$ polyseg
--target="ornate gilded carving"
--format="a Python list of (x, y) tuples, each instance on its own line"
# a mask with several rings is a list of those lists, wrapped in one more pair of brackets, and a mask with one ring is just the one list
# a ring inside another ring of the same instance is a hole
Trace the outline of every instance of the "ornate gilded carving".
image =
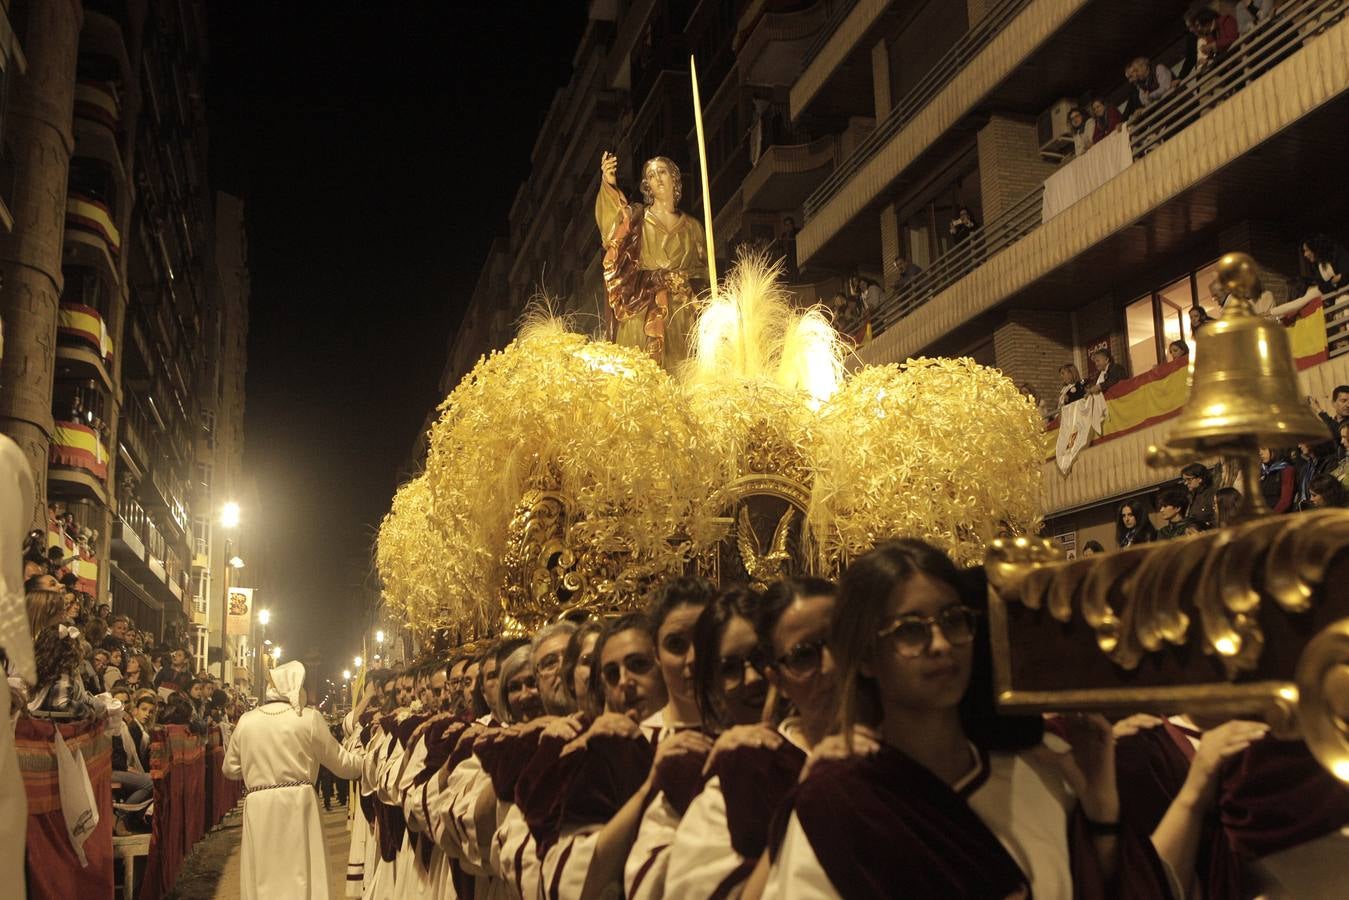
[(1308, 748), (1323, 766), (1343, 782), (1349, 782), (1349, 725), (1345, 722), (1349, 711), (1349, 618), (1338, 620), (1321, 631), (1305, 648), (1298, 665), (1296, 675), (1299, 723)]
[(751, 426), (747, 436), (743, 463), (740, 467), (742, 475), (757, 474), (775, 475), (796, 483), (808, 490), (813, 478), (809, 466), (799, 450), (789, 442), (765, 420), (761, 419)]
[(797, 517), (797, 509), (789, 504), (776, 525), (771, 545), (767, 553), (762, 550), (761, 543), (753, 527), (748, 504), (741, 504), (737, 520), (736, 542), (741, 561), (753, 587), (762, 590), (770, 583), (789, 573), (793, 555), (789, 549), (792, 528)]

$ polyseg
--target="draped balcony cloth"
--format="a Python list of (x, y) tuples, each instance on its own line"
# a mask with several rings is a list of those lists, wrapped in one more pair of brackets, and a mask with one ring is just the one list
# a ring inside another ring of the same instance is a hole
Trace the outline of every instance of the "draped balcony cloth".
[(1065, 164), (1045, 180), (1042, 204), (1042, 221), (1046, 222), (1103, 185), (1132, 165), (1133, 159), (1127, 123), (1122, 123), (1115, 131), (1090, 148), (1087, 152)]
[[(28, 806), (26, 856), (28, 897), (91, 900), (114, 897), (112, 837), (113, 815), (111, 789), (111, 739), (104, 733), (102, 720), (57, 723), (24, 717), (17, 720), (14, 738)], [(69, 750), (82, 754), (99, 808), (99, 823), (82, 846), (89, 865), (81, 866), (69, 838), (62, 810), (56, 757), (53, 751), (54, 730), (58, 727)]]
[[(1106, 414), (1094, 444), (1124, 436), (1179, 415), (1189, 396), (1188, 356), (1158, 366), (1134, 377), (1118, 383), (1104, 393)], [(1323, 298), (1318, 297), (1282, 320), (1287, 328), (1297, 369), (1303, 371), (1328, 360), (1326, 323)], [(1046, 426), (1043, 445), (1046, 459), (1055, 458), (1061, 424), (1061, 419), (1055, 419)]]
[(151, 775), (154, 782), (154, 807), (152, 838), (139, 900), (157, 900), (171, 890), (192, 844), (204, 834), (205, 774), (205, 743), (185, 726), (168, 725), (153, 730), (151, 748)]
[(85, 470), (101, 481), (107, 481), (108, 451), (93, 430), (76, 422), (62, 421), (55, 424), (49, 452), (49, 464)]
[(101, 358), (111, 363), (113, 356), (113, 343), (105, 321), (100, 313), (95, 309), (86, 305), (69, 302), (61, 302), (58, 312), (58, 335), (77, 339), (87, 344), (99, 354)]

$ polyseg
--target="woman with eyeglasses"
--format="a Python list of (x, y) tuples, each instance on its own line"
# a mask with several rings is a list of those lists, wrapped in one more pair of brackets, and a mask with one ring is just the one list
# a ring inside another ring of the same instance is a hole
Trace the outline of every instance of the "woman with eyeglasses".
[[(531, 797), (533, 809), (526, 809), (542, 860), (541, 876), (551, 898), (592, 898), (622, 894), (625, 862), (634, 844), (643, 811), (659, 789), (657, 775), (665, 764), (684, 754), (702, 755), (710, 749), (710, 740), (698, 730), (659, 724), (669, 700), (662, 674), (683, 655), (692, 653), (691, 645), (668, 644), (666, 665), (660, 664), (657, 647), (659, 636), (684, 632), (684, 626), (664, 629), (642, 614), (630, 614), (606, 623), (597, 640), (590, 692), (603, 702), (604, 712), (587, 729), (574, 718), (562, 719), (544, 735), (555, 739), (568, 731), (577, 735), (562, 747), (547, 778), (558, 786), (554, 792), (536, 791)], [(704, 588), (689, 590), (689, 579), (678, 579), (664, 590), (655, 610), (667, 624), (682, 605), (687, 607)]]
[[(703, 730), (712, 736), (763, 722), (769, 690), (763, 675), (764, 661), (754, 624), (763, 595), (749, 588), (736, 588), (722, 593), (704, 607), (694, 624), (692, 635), (694, 662), (692, 682)], [(655, 900), (664, 894), (675, 832), (694, 798), (703, 787), (703, 756), (691, 753), (675, 757), (655, 775), (659, 788), (646, 810), (624, 872), (626, 895), (631, 900)]]
[[(744, 620), (735, 620), (721, 632), (720, 666), (698, 667), (698, 682), (706, 717), (725, 725), (725, 718), (708, 710), (740, 708), (733, 723), (719, 735), (706, 766), (708, 781), (683, 816), (674, 834), (664, 885), (665, 900), (706, 897), (711, 890), (723, 895), (737, 891), (767, 846), (771, 817), (779, 802), (796, 783), (807, 752), (831, 730), (837, 711), (833, 661), (827, 645), (837, 590), (831, 581), (810, 577), (775, 582), (760, 597), (753, 612), (753, 637), (743, 630)], [(755, 686), (766, 684), (790, 704), (791, 715), (773, 728), (774, 709), (765, 708), (764, 692)], [(714, 699), (719, 693), (742, 701)], [(762, 674), (763, 680), (744, 678), (751, 673)]]
[[(1168, 896), (1164, 872), (1149, 844), (1132, 840), (1120, 829), (1111, 730), (1103, 718), (1065, 720), (1070, 746), (1044, 739), (1041, 718), (999, 716), (993, 709), (988, 635), (980, 626), (980, 572), (961, 573), (943, 552), (921, 541), (905, 539), (884, 544), (856, 560), (842, 576), (830, 643), (839, 669), (841, 741), (851, 755), (816, 761), (784, 810), (770, 870), (764, 857), (744, 896), (758, 896), (764, 877), (769, 897), (891, 898), (899, 888), (905, 897), (1046, 897), (1095, 896), (1108, 878), (1127, 882), (1133, 896)], [(1122, 863), (1118, 849), (1125, 844), (1132, 854)]]

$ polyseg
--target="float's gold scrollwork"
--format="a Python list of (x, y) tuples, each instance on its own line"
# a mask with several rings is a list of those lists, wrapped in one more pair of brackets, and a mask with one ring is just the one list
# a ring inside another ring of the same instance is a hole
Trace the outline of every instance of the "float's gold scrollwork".
[(1324, 767), (1342, 781), (1349, 782), (1349, 725), (1345, 722), (1349, 711), (1349, 617), (1337, 621), (1325, 628), (1306, 646), (1298, 665), (1296, 675), (1299, 723), (1308, 748)]

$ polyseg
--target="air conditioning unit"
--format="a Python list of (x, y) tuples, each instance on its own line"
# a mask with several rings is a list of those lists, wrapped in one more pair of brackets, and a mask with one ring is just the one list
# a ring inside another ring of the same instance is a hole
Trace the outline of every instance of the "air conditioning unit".
[(1071, 151), (1073, 146), (1071, 127), (1068, 121), (1068, 114), (1077, 104), (1071, 99), (1065, 98), (1057, 101), (1042, 113), (1037, 120), (1037, 135), (1042, 157), (1049, 159), (1061, 159)]

